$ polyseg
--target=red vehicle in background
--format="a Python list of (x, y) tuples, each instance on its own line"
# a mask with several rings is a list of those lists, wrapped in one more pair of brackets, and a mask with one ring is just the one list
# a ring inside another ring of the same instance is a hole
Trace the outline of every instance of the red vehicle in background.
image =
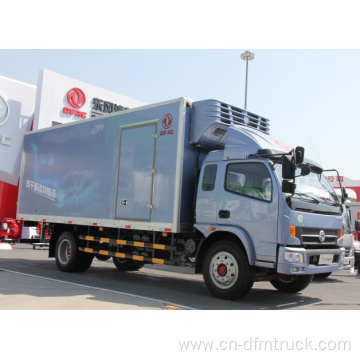
[(355, 221), (355, 229), (356, 231), (354, 233), (354, 247), (355, 265), (355, 269), (359, 269), (360, 263), (360, 211), (358, 211), (357, 214), (357, 218)]
[[(15, 219), (2, 217), (0, 220), (0, 243), (2, 241), (15, 243), (16, 242), (32, 242), (32, 240), (40, 239), (41, 235), (42, 227), (42, 222), (39, 222), (36, 228), (36, 235), (33, 235), (31, 239), (27, 239), (26, 241), (21, 241), (22, 222), (18, 221)], [(45, 239), (50, 239), (50, 236), (46, 230), (45, 235)]]
[[(36, 239), (40, 239), (41, 237), (42, 226), (42, 222), (39, 222), (36, 228)], [(47, 240), (49, 240), (51, 236), (46, 229), (45, 234), (46, 241)]]
[(0, 221), (0, 242), (3, 240), (8, 240), (17, 241), (21, 235), (21, 231), (22, 227), (20, 223), (19, 225), (16, 220), (12, 218), (1, 218)]

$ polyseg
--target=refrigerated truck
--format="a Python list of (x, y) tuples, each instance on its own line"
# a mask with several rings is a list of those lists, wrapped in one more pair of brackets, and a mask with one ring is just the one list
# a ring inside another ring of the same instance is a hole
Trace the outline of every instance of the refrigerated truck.
[(224, 299), (236, 299), (247, 293), (255, 281), (266, 280), (282, 292), (299, 292), (309, 284), (314, 274), (340, 270), (343, 265), (344, 250), (341, 245), (342, 237), (342, 206), (318, 164), (304, 158), (304, 149), (299, 147), (291, 150), (269, 135), (269, 120), (257, 115), (217, 100), (192, 101), (185, 98), (173, 100), (128, 110), (116, 114), (36, 131), (24, 135), (17, 217), (27, 226), (33, 226), (41, 220), (50, 236), (49, 257), (54, 257), (59, 270), (67, 272), (87, 271), (95, 257), (104, 260), (111, 258), (118, 269), (124, 271), (138, 270), (145, 264), (162, 264), (193, 267), (196, 273), (202, 273), (207, 287), (214, 296)]

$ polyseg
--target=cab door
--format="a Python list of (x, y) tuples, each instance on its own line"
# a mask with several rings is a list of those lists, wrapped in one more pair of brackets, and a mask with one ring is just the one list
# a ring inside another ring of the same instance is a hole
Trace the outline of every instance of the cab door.
[(217, 214), (217, 222), (220, 224), (239, 227), (245, 230), (252, 240), (256, 255), (256, 261), (275, 263), (276, 261), (278, 222), (278, 189), (274, 180), (274, 173), (266, 162), (252, 160), (227, 162), (224, 169), (224, 182), (219, 192)]

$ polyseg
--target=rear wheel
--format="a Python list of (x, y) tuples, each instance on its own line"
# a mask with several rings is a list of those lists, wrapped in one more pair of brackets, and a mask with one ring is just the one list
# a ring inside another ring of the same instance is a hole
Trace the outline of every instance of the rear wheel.
[(55, 250), (55, 257), (57, 266), (61, 271), (66, 272), (81, 272), (85, 271), (90, 267), (93, 260), (93, 255), (79, 251), (74, 233), (68, 231), (61, 234), (56, 243)]
[(106, 255), (96, 254), (95, 257), (100, 261), (107, 261), (112, 257), (107, 255)]
[(135, 271), (141, 269), (144, 265), (144, 263), (139, 261), (137, 261), (130, 259), (124, 258), (126, 259), (115, 257), (113, 257), (113, 261), (115, 265), (119, 270), (124, 271)]
[[(106, 261), (110, 259), (111, 259), (112, 256), (110, 255), (95, 254), (95, 258), (99, 260), (100, 261)], [(99, 250), (108, 250), (108, 245), (104, 243), (101, 243), (99, 247)]]
[(307, 287), (313, 279), (313, 275), (298, 275), (294, 276), (289, 276), (288, 278), (282, 279), (276, 279), (269, 282), (278, 290), (282, 292), (291, 293), (296, 293), (301, 291)]
[(245, 295), (252, 287), (254, 280), (255, 273), (254, 268), (250, 266), (246, 255), (240, 246), (236, 243), (230, 240), (221, 240), (212, 245), (207, 251), (204, 258), (203, 265), (203, 275), (205, 283), (208, 289), (215, 297), (228, 300), (235, 300)]

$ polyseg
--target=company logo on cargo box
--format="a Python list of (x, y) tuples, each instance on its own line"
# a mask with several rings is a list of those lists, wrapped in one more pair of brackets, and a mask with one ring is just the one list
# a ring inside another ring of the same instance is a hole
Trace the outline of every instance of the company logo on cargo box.
[(43, 185), (31, 180), (27, 179), (26, 182), (26, 188), (27, 188), (36, 193), (50, 200), (55, 201), (56, 199), (56, 190), (52, 188), (46, 187), (48, 186)]
[(173, 123), (173, 117), (171, 114), (167, 114), (163, 117), (162, 121), (162, 125), (165, 130), (160, 132), (160, 136), (168, 135), (172, 135), (174, 130), (172, 129), (170, 129)]
[(68, 107), (63, 107), (63, 112), (66, 114), (72, 115), (83, 118), (86, 118), (87, 113), (75, 109), (79, 109), (84, 105), (86, 101), (86, 97), (84, 92), (79, 88), (74, 87), (67, 92), (67, 100), (69, 104), (72, 108)]

